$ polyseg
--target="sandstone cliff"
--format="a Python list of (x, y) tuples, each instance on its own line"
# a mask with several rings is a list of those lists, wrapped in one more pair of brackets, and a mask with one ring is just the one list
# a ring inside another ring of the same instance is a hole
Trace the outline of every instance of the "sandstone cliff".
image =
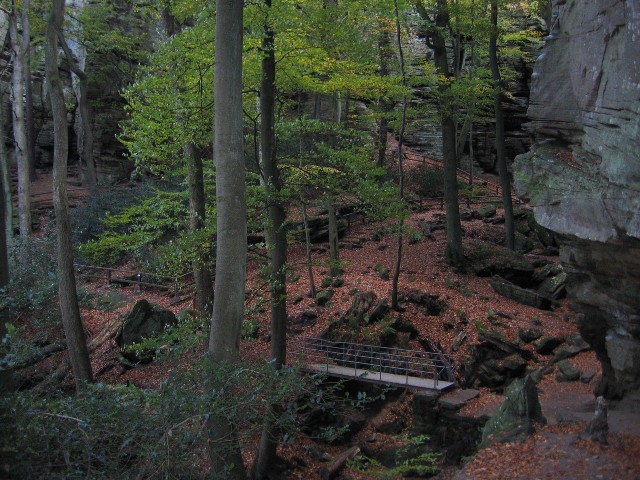
[(580, 327), (583, 336), (594, 348), (603, 364), (604, 376), (598, 391), (614, 398), (629, 393), (640, 396), (640, 2), (627, 0), (554, 0), (552, 31), (534, 68), (529, 113), (535, 143), (530, 152), (519, 156), (514, 165), (516, 190), (529, 200), (540, 224), (563, 235), (562, 260), (569, 275), (569, 294), (573, 307), (583, 314)]

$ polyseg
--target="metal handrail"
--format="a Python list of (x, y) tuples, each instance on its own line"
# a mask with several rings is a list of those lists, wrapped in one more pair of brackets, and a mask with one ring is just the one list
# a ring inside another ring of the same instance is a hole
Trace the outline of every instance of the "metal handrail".
[(383, 373), (391, 373), (404, 376), (407, 385), (410, 377), (426, 378), (433, 379), (436, 386), (441, 375), (451, 369), (451, 356), (435, 352), (430, 352), (347, 342), (338, 342), (312, 337), (307, 337), (292, 342), (291, 353), (299, 355), (301, 361), (324, 364), (325, 371), (329, 372), (329, 365), (353, 367), (355, 377), (376, 373), (381, 381)]

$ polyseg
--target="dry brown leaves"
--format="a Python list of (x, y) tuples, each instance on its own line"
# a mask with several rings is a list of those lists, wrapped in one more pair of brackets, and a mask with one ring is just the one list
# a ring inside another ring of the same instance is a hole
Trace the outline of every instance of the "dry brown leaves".
[[(519, 304), (495, 294), (489, 283), (490, 279), (454, 272), (443, 259), (446, 240), (442, 231), (435, 231), (433, 239), (425, 238), (414, 244), (405, 243), (400, 290), (415, 289), (438, 295), (449, 306), (441, 316), (426, 316), (411, 304), (402, 315), (415, 325), (420, 334), (453, 355), (456, 362), (460, 362), (477, 339), (476, 323), (480, 323), (514, 341), (519, 328), (530, 326), (533, 318), (538, 320), (545, 335), (562, 335), (576, 331), (574, 316), (564, 304), (553, 312), (545, 312)], [(575, 438), (584, 424), (545, 426), (527, 443), (502, 445), (482, 451), (465, 469), (468, 478), (484, 479), (489, 478), (640, 478), (636, 464), (640, 453), (638, 437), (615, 434), (608, 448)], [(331, 321), (339, 318), (351, 305), (351, 291), (373, 291), (381, 298), (390, 298), (391, 281), (381, 279), (374, 267), (380, 264), (393, 271), (397, 241), (394, 235), (386, 235), (379, 243), (371, 239), (382, 224), (356, 223), (351, 228), (341, 245), (361, 243), (363, 248), (343, 248), (339, 255), (344, 265), (344, 285), (335, 289), (334, 297), (326, 307), (320, 307), (308, 296), (309, 286), (306, 268), (306, 253), (303, 245), (295, 244), (289, 248), (289, 263), (293, 280), (287, 284), (289, 317), (295, 319), (308, 309), (319, 315), (313, 324), (297, 326), (289, 334), (289, 338), (319, 336)], [(113, 341), (105, 344), (92, 354), (93, 370), (98, 381), (113, 383), (128, 382), (142, 388), (156, 388), (167, 375), (168, 364), (156, 362), (127, 371), (116, 362), (117, 347)], [(171, 296), (157, 291), (134, 292), (133, 286), (117, 290), (128, 297), (127, 304), (115, 311), (82, 310), (86, 331), (92, 336), (97, 334), (108, 322), (130, 310), (137, 299), (143, 298), (177, 312), (189, 304), (173, 305)], [(321, 464), (310, 459), (304, 449), (313, 442), (303, 437), (293, 445), (281, 446), (279, 453), (299, 468), (287, 478), (314, 479)], [(259, 340), (241, 342), (241, 355), (248, 359), (267, 359), (269, 354), (269, 316), (265, 313), (257, 317), (261, 325)], [(559, 384), (551, 373), (541, 382), (541, 399), (548, 402), (559, 392), (569, 395), (590, 395), (593, 386), (576, 382)], [(254, 254), (248, 265), (248, 288), (254, 291), (248, 304), (256, 306), (268, 294), (258, 271), (265, 262), (264, 256)], [(483, 389), (481, 396), (467, 405), (461, 414), (492, 413), (502, 400), (500, 396)], [(375, 438), (371, 448), (387, 446), (395, 439), (375, 432), (369, 427), (354, 440), (362, 443)], [(317, 284), (328, 274), (328, 267), (321, 264), (328, 260), (328, 251), (315, 251), (313, 270)], [(601, 372), (594, 354), (583, 354), (571, 361), (583, 371)], [(390, 418), (403, 412), (403, 420), (409, 427), (410, 417), (405, 413), (410, 407), (410, 394), (384, 414)], [(431, 221), (444, 212), (434, 210), (414, 214), (409, 223), (417, 228), (418, 220)], [(467, 238), (478, 237), (485, 226), (481, 221), (464, 222)], [(459, 332), (449, 326), (465, 330), (467, 337), (459, 351), (451, 352), (451, 344)], [(108, 287), (97, 282), (86, 286), (98, 293), (107, 291)], [(330, 454), (339, 454), (345, 447), (321, 446)], [(200, 351), (182, 359), (185, 368)], [(248, 462), (256, 446), (249, 446), (245, 450)], [(40, 366), (61, 361), (59, 355)], [(366, 478), (350, 472), (352, 479)], [(415, 341), (410, 347), (421, 348)]]

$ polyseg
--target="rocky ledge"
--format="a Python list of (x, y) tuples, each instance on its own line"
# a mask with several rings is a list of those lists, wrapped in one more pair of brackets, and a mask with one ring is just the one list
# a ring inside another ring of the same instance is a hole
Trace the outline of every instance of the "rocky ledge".
[(597, 393), (613, 399), (627, 394), (640, 395), (640, 237), (640, 3), (621, 0), (555, 0), (553, 25), (542, 54), (538, 60), (533, 75), (529, 115), (535, 142), (530, 152), (515, 158), (514, 171), (515, 189), (532, 204), (537, 223), (562, 235), (561, 258), (568, 276), (567, 289), (573, 308), (581, 313), (580, 332), (596, 351), (603, 365), (604, 374)]

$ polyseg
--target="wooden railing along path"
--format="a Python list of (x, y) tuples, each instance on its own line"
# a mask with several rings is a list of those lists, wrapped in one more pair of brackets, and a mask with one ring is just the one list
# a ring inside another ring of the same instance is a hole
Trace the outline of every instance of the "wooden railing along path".
[(169, 291), (173, 291), (174, 298), (179, 297), (180, 287), (186, 284), (188, 279), (193, 276), (191, 272), (178, 276), (169, 276), (131, 270), (107, 267), (99, 267), (90, 265), (74, 264), (75, 270), (83, 278), (104, 279), (107, 285), (114, 283), (133, 285), (136, 292), (141, 291), (142, 287), (147, 287), (165, 290)]

